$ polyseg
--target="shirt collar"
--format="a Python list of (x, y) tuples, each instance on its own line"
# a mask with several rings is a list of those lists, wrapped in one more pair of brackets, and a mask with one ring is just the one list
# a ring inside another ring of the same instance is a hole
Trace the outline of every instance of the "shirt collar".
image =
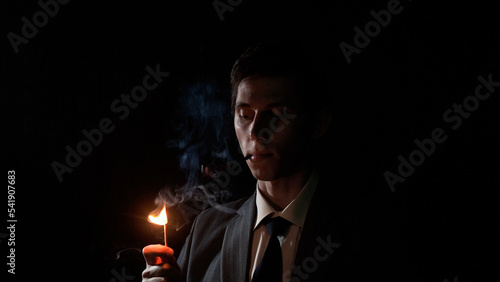
[(292, 202), (289, 203), (287, 207), (281, 211), (277, 211), (269, 204), (260, 191), (257, 183), (256, 196), (257, 216), (255, 221), (254, 230), (258, 227), (261, 221), (266, 217), (271, 214), (274, 216), (280, 216), (294, 224), (303, 227), (309, 205), (319, 180), (319, 176), (316, 170), (314, 170), (303, 188)]

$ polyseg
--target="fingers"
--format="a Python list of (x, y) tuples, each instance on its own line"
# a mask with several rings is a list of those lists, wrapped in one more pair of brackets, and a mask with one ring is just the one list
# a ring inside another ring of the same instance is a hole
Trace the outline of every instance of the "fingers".
[(142, 274), (143, 282), (164, 281), (181, 281), (182, 274), (181, 276), (181, 271), (177, 264), (172, 265), (170, 264), (164, 264), (160, 266), (154, 266), (148, 265)]
[(145, 259), (147, 264), (152, 266), (155, 265), (160, 265), (166, 263), (175, 263), (175, 260), (174, 253), (173, 249), (163, 245), (149, 245), (143, 248), (143, 255)]
[(143, 282), (166, 282), (165, 278), (157, 277), (153, 277), (155, 278), (146, 278), (141, 281)]
[(142, 274), (143, 280), (143, 281), (146, 279), (161, 278), (162, 279), (167, 275), (168, 271), (165, 267), (161, 266), (152, 266), (148, 265)]
[(162, 277), (166, 276), (168, 272), (172, 267), (170, 264), (164, 264), (160, 266), (147, 266), (145, 270), (143, 272), (143, 277), (145, 278), (158, 277)]
[(142, 272), (143, 282), (156, 282), (160, 281), (164, 282), (169, 281), (181, 281), (182, 276), (180, 267), (176, 262), (173, 249), (162, 245), (149, 245), (143, 248), (143, 254), (147, 264), (146, 265), (146, 269)]

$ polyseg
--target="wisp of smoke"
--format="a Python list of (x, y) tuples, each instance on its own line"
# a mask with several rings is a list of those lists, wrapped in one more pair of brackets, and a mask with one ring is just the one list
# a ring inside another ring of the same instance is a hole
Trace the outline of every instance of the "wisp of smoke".
[[(231, 132), (231, 117), (228, 100), (224, 99), (224, 95), (230, 95), (218, 89), (214, 81), (201, 82), (181, 88), (177, 115), (180, 122), (174, 127), (179, 137), (175, 140), (169, 140), (166, 145), (170, 148), (176, 148), (180, 151), (179, 160), (179, 166), (187, 177), (185, 185), (174, 190), (167, 188), (160, 192), (160, 196), (169, 207), (193, 199), (195, 190), (202, 185), (203, 173), (201, 167), (214, 167), (219, 163), (225, 163), (231, 159), (228, 142)], [(226, 190), (217, 191), (217, 195), (207, 195), (209, 200), (215, 197), (226, 198), (230, 193)]]

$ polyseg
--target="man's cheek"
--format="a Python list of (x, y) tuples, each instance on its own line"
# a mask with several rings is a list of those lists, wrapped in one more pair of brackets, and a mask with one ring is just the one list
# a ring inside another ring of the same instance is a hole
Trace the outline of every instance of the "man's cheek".
[(238, 127), (237, 129), (235, 125), (235, 128), (236, 136), (241, 147), (243, 144), (243, 140), (244, 142), (242, 131), (241, 133), (241, 129), (240, 131)]
[(247, 144), (246, 142), (238, 140), (239, 144), (239, 147), (242, 155), (244, 155), (248, 153)]

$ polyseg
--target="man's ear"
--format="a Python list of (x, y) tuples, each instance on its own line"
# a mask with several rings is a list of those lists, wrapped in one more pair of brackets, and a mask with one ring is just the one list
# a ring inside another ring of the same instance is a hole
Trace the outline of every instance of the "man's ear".
[(327, 131), (330, 123), (332, 119), (332, 115), (330, 111), (326, 110), (321, 110), (315, 114), (313, 122), (313, 127), (312, 136), (313, 140), (317, 140), (321, 138)]

